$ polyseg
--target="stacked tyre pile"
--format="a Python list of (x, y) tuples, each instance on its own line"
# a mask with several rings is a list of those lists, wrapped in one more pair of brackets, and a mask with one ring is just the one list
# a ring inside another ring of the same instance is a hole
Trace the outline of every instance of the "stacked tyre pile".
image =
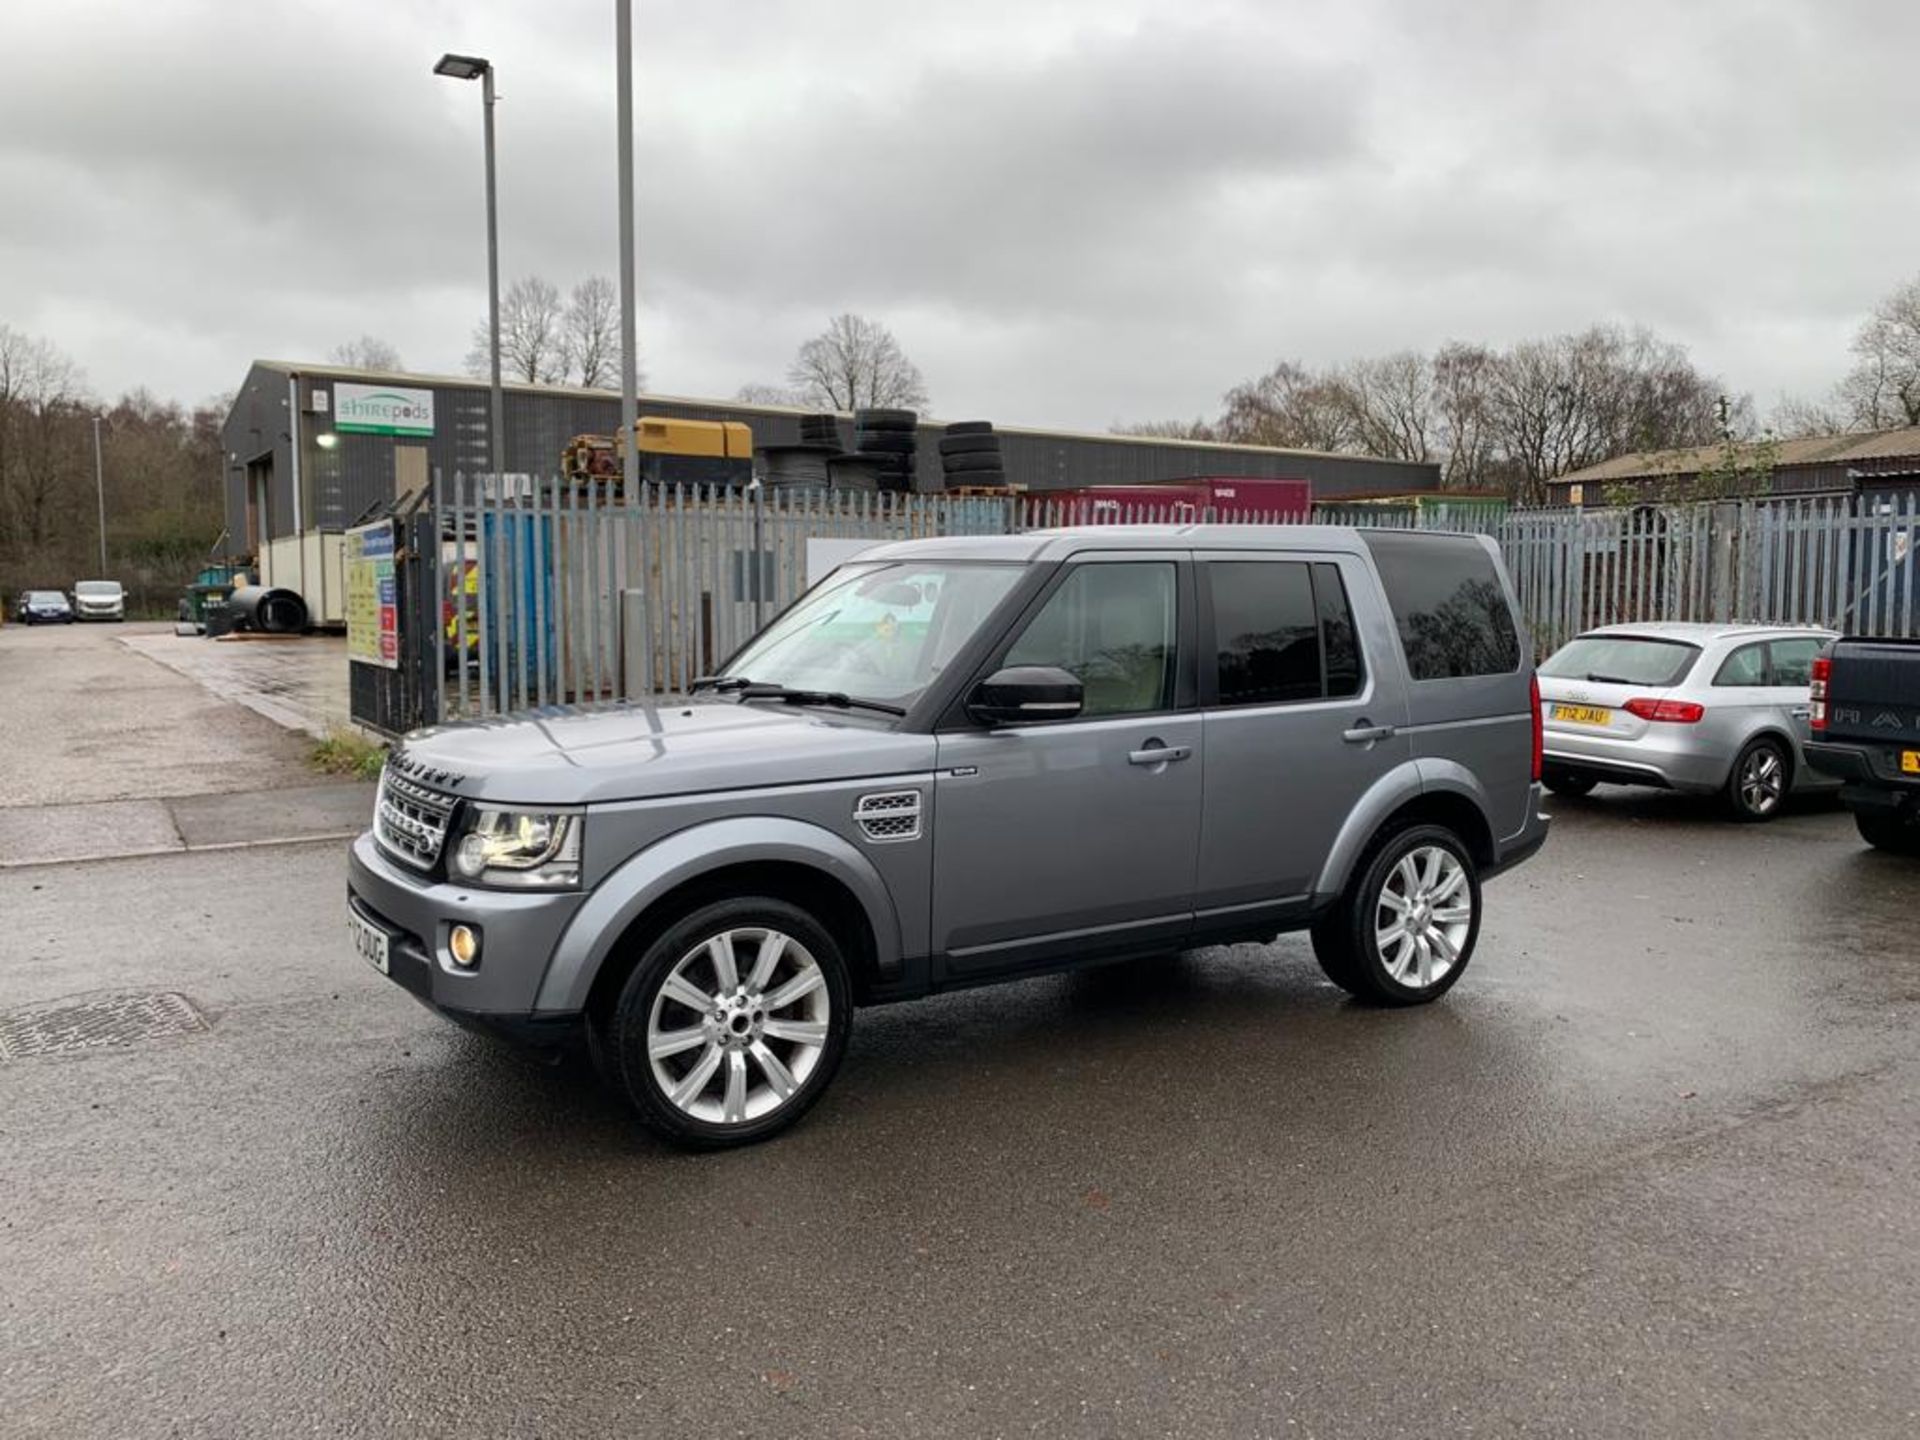
[(963, 487), (1000, 487), (1006, 484), (999, 439), (989, 421), (949, 423), (939, 443), (944, 488), (951, 490)]
[(855, 455), (865, 464), (847, 468), (849, 476), (859, 473), (871, 474), (877, 488), (883, 491), (906, 492), (913, 488), (917, 442), (918, 415), (912, 409), (861, 409), (855, 412)]
[(837, 418), (831, 414), (809, 414), (801, 418), (799, 444), (763, 447), (761, 454), (765, 463), (764, 482), (771, 489), (826, 490), (832, 482), (831, 464), (842, 449)]

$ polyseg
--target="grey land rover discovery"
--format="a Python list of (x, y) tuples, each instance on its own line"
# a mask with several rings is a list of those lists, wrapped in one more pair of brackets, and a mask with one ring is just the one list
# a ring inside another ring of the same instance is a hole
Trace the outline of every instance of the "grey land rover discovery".
[(1459, 979), (1475, 950), (1485, 881), (1541, 847), (1540, 724), (1531, 659), (1495, 546), (1481, 537), (1312, 527), (1113, 527), (883, 544), (838, 567), (680, 702), (572, 709), (416, 732), (389, 759), (372, 828), (351, 846), (348, 926), (359, 955), (451, 1019), (544, 1047), (583, 1039), (601, 1073), (656, 1131), (694, 1147), (757, 1141), (791, 1124), (820, 1096), (842, 1058), (854, 1008), (1101, 961), (1307, 931), (1326, 976), (1359, 999), (1389, 1006), (1434, 1001)]

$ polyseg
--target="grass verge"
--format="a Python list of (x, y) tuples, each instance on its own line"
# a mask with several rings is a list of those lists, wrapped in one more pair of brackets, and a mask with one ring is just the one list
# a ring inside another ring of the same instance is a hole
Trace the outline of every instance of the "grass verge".
[(370, 780), (378, 779), (387, 754), (386, 746), (349, 731), (334, 731), (314, 745), (308, 756), (310, 766), (321, 773)]

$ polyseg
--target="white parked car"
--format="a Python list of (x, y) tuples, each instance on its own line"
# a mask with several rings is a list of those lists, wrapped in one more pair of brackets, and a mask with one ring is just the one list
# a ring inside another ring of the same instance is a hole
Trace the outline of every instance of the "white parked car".
[(1647, 623), (1615, 625), (1585, 632), (1538, 667), (1544, 730), (1543, 781), (1555, 793), (1582, 796), (1601, 783), (1641, 785), (1701, 793), (1723, 793), (1735, 817), (1748, 822), (1772, 819), (1790, 790), (1828, 788), (1838, 783), (1809, 766), (1802, 747), (1810, 737), (1812, 661), (1836, 635), (1822, 629), (1732, 624)]
[(100, 620), (121, 621), (125, 620), (125, 592), (120, 582), (109, 580), (86, 580), (75, 583), (72, 593), (75, 616), (81, 620)]

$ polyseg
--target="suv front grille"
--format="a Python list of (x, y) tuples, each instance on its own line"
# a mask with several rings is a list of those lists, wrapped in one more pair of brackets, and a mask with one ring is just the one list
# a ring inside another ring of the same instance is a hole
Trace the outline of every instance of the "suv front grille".
[(375, 835), (383, 848), (400, 860), (422, 869), (430, 869), (439, 861), (456, 799), (400, 775), (390, 766), (383, 771), (376, 808)]

